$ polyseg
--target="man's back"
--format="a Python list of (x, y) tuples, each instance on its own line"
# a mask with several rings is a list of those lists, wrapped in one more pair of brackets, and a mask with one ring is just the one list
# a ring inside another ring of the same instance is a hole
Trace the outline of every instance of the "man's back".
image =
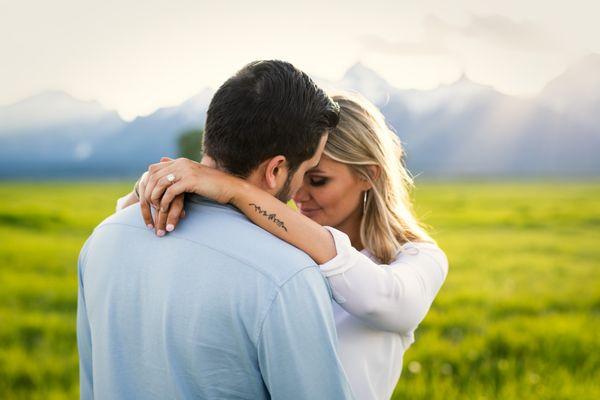
[(78, 336), (81, 366), (81, 392), (83, 398), (214, 398), (258, 399), (263, 398), (346, 398), (350, 392), (335, 351), (336, 340), (330, 301), (325, 282), (309, 257), (254, 225), (233, 208), (193, 198), (188, 204), (187, 217), (174, 232), (163, 238), (156, 237), (144, 226), (137, 206), (130, 207), (104, 221), (96, 230), (82, 251), (79, 268), (80, 291), (78, 315)]

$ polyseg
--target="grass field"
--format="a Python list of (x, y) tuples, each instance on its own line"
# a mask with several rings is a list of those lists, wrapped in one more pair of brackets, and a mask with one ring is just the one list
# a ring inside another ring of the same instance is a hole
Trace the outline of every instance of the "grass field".
[[(393, 399), (600, 399), (600, 183), (524, 183), (429, 183), (420, 185), (416, 195), (418, 213), (429, 225), (450, 260), (450, 273), (430, 313), (417, 332), (415, 345), (406, 353), (403, 373)], [(115, 199), (131, 185), (114, 183), (26, 184), (0, 183), (0, 399), (51, 399), (78, 398), (78, 377), (75, 328), (76, 294), (76, 259), (81, 246), (93, 227), (113, 211)]]

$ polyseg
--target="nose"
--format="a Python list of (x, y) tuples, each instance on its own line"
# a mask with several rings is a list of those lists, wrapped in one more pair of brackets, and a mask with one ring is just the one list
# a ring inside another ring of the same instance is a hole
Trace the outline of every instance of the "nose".
[(310, 199), (310, 195), (308, 190), (306, 190), (306, 185), (303, 183), (302, 185), (293, 197), (294, 202), (297, 203), (301, 203), (306, 202)]

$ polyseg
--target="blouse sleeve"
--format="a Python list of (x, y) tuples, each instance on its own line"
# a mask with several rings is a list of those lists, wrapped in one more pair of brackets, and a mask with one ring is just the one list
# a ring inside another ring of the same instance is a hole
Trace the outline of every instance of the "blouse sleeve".
[(331, 227), (325, 227), (332, 234), (338, 255), (320, 266), (322, 273), (329, 281), (335, 301), (349, 313), (376, 329), (405, 334), (412, 332), (425, 317), (448, 272), (448, 261), (443, 251), (436, 244), (423, 242), (406, 244), (391, 264), (377, 264), (364, 254), (352, 247), (347, 235)]
[(125, 203), (127, 199), (128, 195), (125, 195), (117, 200), (116, 207), (116, 212), (117, 212), (124, 208)]

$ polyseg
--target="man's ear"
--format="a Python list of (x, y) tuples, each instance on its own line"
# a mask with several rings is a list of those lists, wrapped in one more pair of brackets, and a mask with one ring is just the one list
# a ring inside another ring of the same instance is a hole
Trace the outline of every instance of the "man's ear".
[(380, 166), (376, 165), (369, 165), (365, 168), (367, 168), (367, 172), (371, 180), (372, 181), (367, 180), (366, 178), (362, 176), (360, 178), (362, 182), (363, 180), (363, 190), (368, 190), (372, 188), (372, 183), (370, 182), (373, 182), (377, 181), (380, 177), (381, 173), (381, 169)]
[(272, 158), (266, 162), (263, 178), (267, 187), (272, 190), (280, 187), (285, 181), (287, 177), (288, 170), (286, 156), (279, 155)]

